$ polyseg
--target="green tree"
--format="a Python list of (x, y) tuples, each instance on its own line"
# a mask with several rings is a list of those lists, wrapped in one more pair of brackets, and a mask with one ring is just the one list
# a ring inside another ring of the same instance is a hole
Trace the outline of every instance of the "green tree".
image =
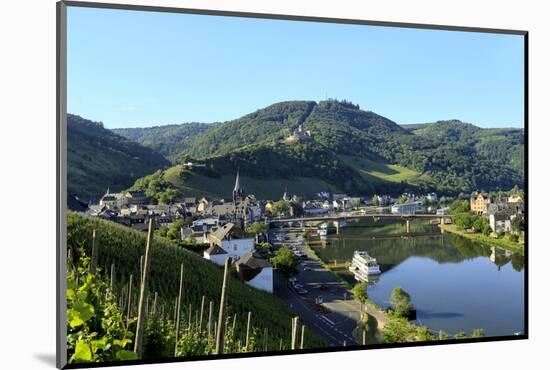
[(260, 222), (256, 221), (247, 227), (247, 231), (250, 233), (255, 234), (256, 239), (256, 243), (258, 243), (258, 238), (260, 234), (266, 233), (268, 229), (266, 224), (264, 222)]
[(477, 232), (483, 233), (485, 235), (489, 235), (492, 231), (487, 218), (475, 215), (471, 215), (474, 217), (472, 219), (474, 220), (472, 224), (472, 228)]
[(524, 218), (520, 215), (516, 215), (511, 221), (511, 225), (512, 231), (516, 234), (518, 234), (524, 231)]
[(361, 283), (354, 284), (356, 285), (352, 288), (352, 293), (354, 298), (358, 300), (364, 305), (367, 301), (368, 297), (367, 290), (367, 285), (365, 282), (361, 282)]
[(471, 336), (473, 338), (477, 338), (484, 337), (485, 335), (483, 329), (474, 329)]
[(271, 211), (273, 217), (281, 216), (285, 217), (289, 215), (289, 206), (285, 201), (281, 200), (280, 200), (273, 204)]
[(374, 195), (372, 198), (372, 202), (373, 206), (379, 206), (379, 200), (377, 195)]
[(476, 218), (477, 217), (469, 212), (462, 212), (460, 213), (455, 213), (453, 219), (453, 223), (458, 227), (464, 230), (473, 228)]
[(409, 314), (411, 308), (412, 308), (410, 295), (404, 290), (400, 287), (396, 287), (392, 292), (390, 298), (390, 303), (394, 311), (398, 316), (407, 317)]
[(470, 205), (468, 201), (466, 200), (455, 200), (449, 207), (450, 214), (453, 215), (457, 214), (462, 213), (470, 212)]
[(270, 260), (271, 264), (285, 275), (289, 275), (293, 273), (296, 269), (297, 261), (295, 256), (292, 252), (288, 247), (282, 247), (276, 251), (274, 255)]

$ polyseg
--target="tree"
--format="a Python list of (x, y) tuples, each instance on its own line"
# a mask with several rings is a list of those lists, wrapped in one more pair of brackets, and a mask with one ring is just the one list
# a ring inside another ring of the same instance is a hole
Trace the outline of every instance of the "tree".
[(270, 243), (266, 242), (260, 244), (256, 244), (255, 248), (260, 254), (264, 255), (264, 256), (268, 254), (271, 247)]
[(364, 305), (367, 301), (368, 297), (367, 290), (367, 285), (365, 282), (361, 282), (361, 283), (354, 284), (356, 285), (352, 288), (352, 293), (354, 298), (358, 300)]
[(379, 200), (377, 195), (374, 195), (372, 198), (372, 202), (373, 206), (378, 206), (379, 204)]
[(478, 338), (486, 336), (484, 334), (484, 333), (483, 329), (474, 329), (471, 336), (473, 338)]
[(449, 206), (449, 210), (451, 215), (455, 215), (456, 214), (470, 212), (470, 205), (468, 201), (466, 200), (456, 200)]
[(524, 220), (522, 216), (520, 215), (516, 215), (511, 221), (511, 226), (513, 233), (518, 234), (524, 231)]
[(475, 216), (473, 218), (474, 220), (472, 224), (473, 229), (477, 232), (483, 233), (484, 235), (488, 235), (490, 234), (492, 230), (489, 224), (489, 222), (487, 218), (473, 215)]
[(289, 275), (295, 271), (297, 263), (296, 257), (288, 247), (282, 247), (276, 251), (274, 256), (270, 260), (271, 264), (285, 275)]
[(280, 215), (284, 217), (284, 216), (288, 216), (289, 212), (290, 209), (288, 204), (284, 201), (282, 200), (278, 200), (280, 201), (275, 202), (272, 207), (271, 210), (272, 215), (276, 217)]
[(181, 229), (185, 224), (183, 220), (179, 219), (178, 219), (174, 221), (172, 225), (168, 230), (166, 234), (166, 237), (172, 240), (181, 240)]
[(256, 239), (256, 243), (258, 243), (258, 238), (259, 234), (266, 233), (268, 229), (266, 224), (263, 222), (259, 222), (257, 221), (248, 226), (247, 230), (250, 234), (251, 233), (255, 234)]
[(398, 316), (407, 317), (409, 314), (411, 308), (412, 308), (410, 295), (404, 290), (400, 287), (396, 287), (392, 292), (390, 298), (390, 303), (394, 311)]
[(476, 216), (468, 212), (460, 212), (462, 213), (458, 213), (454, 214), (453, 221), (456, 226), (464, 230), (472, 228), (476, 219)]

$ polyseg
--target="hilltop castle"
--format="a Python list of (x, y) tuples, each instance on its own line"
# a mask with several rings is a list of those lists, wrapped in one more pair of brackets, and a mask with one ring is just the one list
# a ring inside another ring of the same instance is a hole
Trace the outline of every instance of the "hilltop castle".
[(306, 141), (311, 139), (311, 132), (308, 130), (306, 131), (303, 126), (303, 124), (300, 124), (297, 128), (293, 130), (291, 135), (284, 140), (288, 142)]

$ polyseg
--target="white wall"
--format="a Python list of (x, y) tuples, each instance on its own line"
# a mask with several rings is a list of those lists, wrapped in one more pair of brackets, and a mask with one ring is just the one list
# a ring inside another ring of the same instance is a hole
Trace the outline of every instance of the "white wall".
[(245, 283), (256, 288), (272, 293), (273, 291), (273, 267), (266, 267), (257, 275), (251, 280)]
[(223, 249), (232, 257), (234, 261), (242, 257), (254, 249), (254, 238), (246, 238), (248, 239), (243, 239), (223, 240), (221, 247)]
[(227, 260), (228, 255), (226, 254), (216, 254), (212, 255), (208, 254), (205, 250), (205, 252), (203, 252), (203, 257), (208, 260), (209, 260), (218, 265), (223, 266), (225, 263), (226, 258)]

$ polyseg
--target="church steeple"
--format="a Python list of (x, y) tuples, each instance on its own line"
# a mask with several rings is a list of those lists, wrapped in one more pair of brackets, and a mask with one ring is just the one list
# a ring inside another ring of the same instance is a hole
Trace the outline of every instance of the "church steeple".
[(233, 202), (235, 203), (238, 201), (242, 200), (243, 190), (240, 183), (240, 179), (239, 170), (237, 172), (235, 184), (232, 194), (233, 196)]

